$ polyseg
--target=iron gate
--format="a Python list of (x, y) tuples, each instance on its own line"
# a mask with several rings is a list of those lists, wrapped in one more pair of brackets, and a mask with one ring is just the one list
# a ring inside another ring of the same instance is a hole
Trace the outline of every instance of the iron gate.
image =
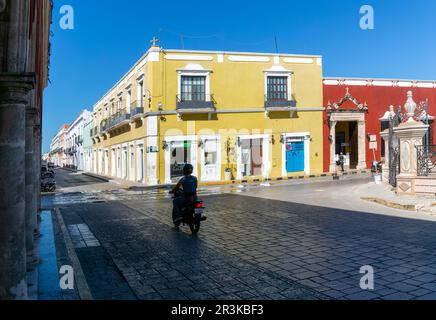
[(389, 118), (389, 184), (396, 188), (397, 184), (397, 176), (400, 172), (400, 155), (399, 140), (396, 136), (394, 132), (394, 128), (396, 128), (402, 121), (401, 108), (398, 108), (397, 111), (392, 113)]

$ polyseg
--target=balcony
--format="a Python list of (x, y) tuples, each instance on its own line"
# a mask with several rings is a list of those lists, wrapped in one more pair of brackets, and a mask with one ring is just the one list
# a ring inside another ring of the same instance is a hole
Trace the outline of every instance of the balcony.
[(109, 122), (107, 120), (103, 120), (100, 125), (100, 132), (104, 134), (105, 134), (108, 129), (109, 125)]
[(266, 112), (267, 115), (269, 116), (270, 113), (275, 112), (288, 112), (290, 113), (290, 117), (293, 117), (294, 113), (297, 112), (297, 102), (293, 95), (289, 98), (287, 94), (280, 94), (282, 95), (278, 97), (276, 96), (272, 97), (268, 95), (265, 96), (265, 100), (264, 105)]
[(95, 126), (92, 130), (91, 128), (91, 137), (98, 137), (99, 133), (100, 133), (99, 128), (97, 125), (96, 128)]
[(265, 108), (269, 111), (289, 111), (293, 108), (296, 108), (297, 104), (295, 99), (293, 95), (292, 97), (291, 95), (290, 100), (287, 94), (282, 94), (278, 97), (274, 96), (274, 97), (267, 95), (265, 97)]
[(130, 119), (131, 115), (124, 110), (121, 111), (113, 115), (108, 122), (108, 126), (107, 130), (112, 130), (118, 128), (122, 126), (130, 123)]
[(135, 101), (131, 104), (130, 108), (131, 120), (134, 120), (143, 116), (144, 114), (144, 112), (143, 101)]
[(213, 95), (198, 95), (190, 94), (188, 95), (177, 95), (176, 109), (179, 114), (184, 114), (207, 113), (212, 113), (216, 111), (215, 106), (216, 102), (214, 100)]

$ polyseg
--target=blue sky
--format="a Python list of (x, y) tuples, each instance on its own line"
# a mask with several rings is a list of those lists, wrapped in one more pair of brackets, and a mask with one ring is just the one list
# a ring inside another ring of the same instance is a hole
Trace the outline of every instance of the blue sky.
[[(436, 0), (401, 1), (395, 0), (336, 0), (236, 1), (207, 1), (89, 0), (54, 0), (54, 5), (51, 44), (50, 84), (45, 93), (43, 124), (43, 151), (47, 153), (51, 140), (63, 123), (71, 123), (84, 107), (91, 110), (93, 105), (140, 57), (150, 46), (150, 39), (154, 36), (160, 37), (163, 48), (267, 52), (275, 52), (274, 37), (277, 37), (279, 52), (324, 55), (324, 76), (371, 77), (421, 79), (436, 80)], [(360, 7), (366, 4), (373, 6), (375, 13), (375, 30), (364, 30), (359, 29)], [(58, 10), (64, 5), (70, 5), (74, 8), (75, 20), (75, 30), (62, 30), (59, 25), (61, 15)]]

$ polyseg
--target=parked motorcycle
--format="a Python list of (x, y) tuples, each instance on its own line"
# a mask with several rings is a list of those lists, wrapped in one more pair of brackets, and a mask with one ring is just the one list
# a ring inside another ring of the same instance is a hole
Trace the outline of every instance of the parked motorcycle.
[(54, 179), (55, 175), (55, 172), (51, 169), (49, 167), (43, 166), (41, 168), (41, 175), (42, 177), (48, 174), (50, 174)]
[(56, 188), (56, 182), (53, 178), (49, 177), (45, 177), (47, 178), (41, 179), (41, 192), (55, 192)]
[[(174, 222), (175, 226), (177, 229), (181, 224), (185, 225), (189, 225), (192, 234), (197, 234), (200, 229), (201, 222), (207, 219), (204, 215), (204, 208), (203, 201), (193, 197), (190, 199), (188, 199), (188, 203), (182, 208), (182, 220), (178, 222)], [(174, 198), (184, 197), (183, 190), (178, 190), (174, 192)], [(175, 214), (175, 210), (173, 207), (173, 214), (172, 212), (173, 221), (175, 221), (176, 216)]]

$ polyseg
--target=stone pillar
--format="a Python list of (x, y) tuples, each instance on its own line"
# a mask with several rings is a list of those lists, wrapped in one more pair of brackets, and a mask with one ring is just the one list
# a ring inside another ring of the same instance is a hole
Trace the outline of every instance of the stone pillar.
[(330, 121), (330, 173), (336, 173), (337, 167), (335, 159), (336, 149), (336, 127), (337, 121)]
[(34, 76), (27, 74), (11, 74), (7, 73), (0, 75), (0, 299), (27, 299), (26, 268), (26, 218), (25, 211), (26, 207), (25, 198), (25, 141), (26, 107), (28, 103), (28, 92), (34, 88)]
[(382, 139), (382, 143), (384, 143), (385, 147), (385, 152), (384, 161), (382, 165), (382, 182), (388, 184), (389, 182), (390, 169), (389, 158), (390, 151), (389, 148), (389, 130), (384, 130), (384, 131), (380, 133), (380, 135)]
[(25, 144), (25, 182), (26, 194), (25, 198), (26, 204), (26, 247), (28, 253), (32, 253), (34, 246), (34, 233), (37, 226), (36, 218), (37, 208), (37, 201), (35, 191), (35, 161), (36, 163), (35, 154), (35, 141), (34, 132), (35, 118), (37, 114), (36, 110), (32, 106), (28, 107), (26, 113)]
[[(38, 213), (41, 208), (41, 195), (40, 191), (41, 167), (41, 141), (42, 143), (41, 130), (40, 119), (38, 116), (36, 119), (37, 122), (34, 128), (34, 133), (35, 141), (34, 145), (35, 151), (34, 150), (35, 162), (34, 164), (35, 168), (34, 173), (35, 175), (34, 186), (36, 198), (37, 205), (37, 209)], [(38, 229), (36, 232), (38, 233)]]
[(365, 170), (367, 169), (366, 156), (366, 124), (364, 120), (362, 121), (358, 121), (358, 162), (357, 169), (360, 170)]
[(417, 151), (416, 146), (422, 145), (422, 140), (429, 127), (421, 122), (410, 121), (400, 124), (394, 131), (400, 140), (400, 173), (397, 177), (397, 194), (408, 194), (412, 195), (415, 194), (415, 180), (417, 176)]

